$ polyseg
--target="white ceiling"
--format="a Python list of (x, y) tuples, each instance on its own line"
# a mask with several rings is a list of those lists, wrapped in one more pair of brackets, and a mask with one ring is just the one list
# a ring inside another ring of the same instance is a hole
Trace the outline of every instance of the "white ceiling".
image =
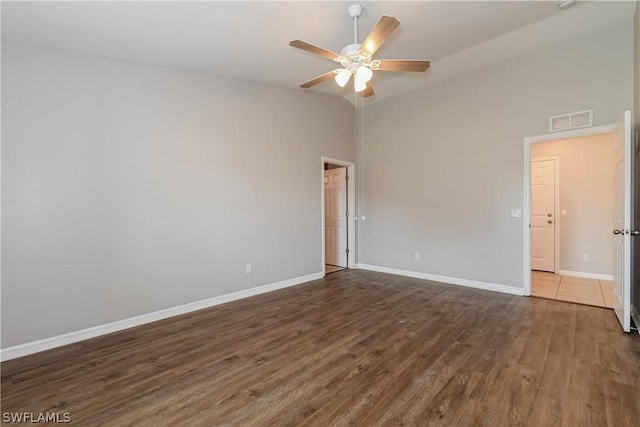
[[(348, 6), (357, 2), (327, 1), (278, 2), (270, 1), (246, 2), (242, 1), (68, 2), (10, 2), (2, 1), (2, 43), (46, 48), (116, 59), (192, 70), (291, 87), (334, 68), (336, 63), (288, 46), (289, 40), (298, 39), (335, 51), (353, 42), (353, 25), (347, 13)], [(378, 72), (374, 77), (375, 96), (372, 101), (383, 99), (471, 70), (633, 18), (635, 2), (579, 2), (568, 10), (559, 10), (556, 1), (363, 1), (364, 12), (359, 24), (361, 41), (383, 14), (395, 16), (402, 24), (375, 55), (376, 59), (429, 59), (432, 67), (425, 73)], [(348, 89), (340, 89), (333, 81), (326, 81), (311, 90), (353, 97)]]

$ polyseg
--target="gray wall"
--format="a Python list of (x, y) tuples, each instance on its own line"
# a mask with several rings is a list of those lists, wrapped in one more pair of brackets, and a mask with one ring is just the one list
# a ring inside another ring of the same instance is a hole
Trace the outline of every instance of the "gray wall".
[[(556, 207), (559, 214), (561, 209), (567, 209), (567, 216), (559, 216), (555, 219), (560, 223), (559, 249), (560, 261), (559, 270), (574, 272), (609, 275), (613, 275), (613, 241), (611, 231), (611, 226), (614, 215), (614, 164), (613, 133), (538, 143), (531, 145), (531, 158), (557, 156), (559, 160), (559, 194), (560, 206)], [(589, 262), (583, 261), (583, 254), (589, 254)]]
[[(634, 17), (634, 103), (633, 107), (634, 111), (634, 117), (635, 137), (636, 143), (633, 147), (635, 162), (634, 178), (635, 190), (635, 211), (634, 224), (632, 224), (634, 230), (640, 230), (640, 124), (640, 1), (637, 1)], [(632, 273), (632, 305), (634, 309), (636, 326), (640, 327), (640, 237), (632, 238), (632, 249), (634, 256), (634, 267)]]
[[(363, 263), (523, 288), (523, 218), (511, 218), (511, 208), (523, 208), (523, 141), (525, 137), (548, 133), (548, 116), (593, 108), (595, 125), (613, 124), (632, 103), (632, 27), (630, 23), (519, 57), (417, 91), (368, 106), (364, 112), (365, 146), (363, 155), (365, 159), (364, 200), (359, 213), (367, 218), (359, 223), (359, 261)], [(414, 252), (422, 253), (419, 261), (414, 260)]]
[[(321, 271), (321, 156), (354, 161), (353, 107), (342, 98), (193, 73), (53, 52), (2, 46), (2, 344), (3, 348), (191, 302)], [(253, 274), (245, 274), (245, 263), (253, 265)]]

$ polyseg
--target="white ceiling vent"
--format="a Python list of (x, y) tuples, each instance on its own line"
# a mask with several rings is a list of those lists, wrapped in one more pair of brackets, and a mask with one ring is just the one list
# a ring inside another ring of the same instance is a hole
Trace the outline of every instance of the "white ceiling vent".
[(554, 116), (551, 116), (549, 120), (549, 131), (551, 132), (579, 128), (588, 127), (593, 125), (593, 110), (583, 111), (577, 112)]

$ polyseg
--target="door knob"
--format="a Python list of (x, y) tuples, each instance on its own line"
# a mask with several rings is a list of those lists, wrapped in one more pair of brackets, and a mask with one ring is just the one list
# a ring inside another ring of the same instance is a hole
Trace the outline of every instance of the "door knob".
[(613, 232), (614, 235), (624, 234), (623, 230), (614, 229)]
[(552, 213), (548, 213), (547, 215), (548, 217), (552, 217)]
[(546, 221), (549, 223), (547, 224), (551, 224), (554, 222), (551, 220)]
[(639, 235), (640, 233), (640, 231), (636, 230), (634, 230), (629, 233), (632, 235)]

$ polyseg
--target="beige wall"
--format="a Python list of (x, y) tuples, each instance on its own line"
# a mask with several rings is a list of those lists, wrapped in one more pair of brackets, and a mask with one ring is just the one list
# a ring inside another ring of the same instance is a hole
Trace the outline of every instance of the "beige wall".
[[(633, 26), (630, 22), (502, 62), (420, 90), (379, 102), (364, 108), (364, 153), (359, 153), (365, 158), (364, 199), (359, 214), (367, 216), (365, 221), (359, 221), (359, 262), (367, 264), (522, 288), (524, 279), (524, 219), (511, 217), (511, 208), (523, 208), (524, 199), (523, 180), (524, 138), (548, 133), (549, 116), (593, 108), (595, 126), (616, 123), (623, 112), (632, 106), (633, 56)], [(421, 252), (420, 260), (414, 260), (414, 252)]]
[[(2, 56), (2, 348), (91, 327), (171, 307), (322, 271), (320, 156), (354, 161), (353, 106), (342, 98), (209, 75), (3, 45)], [(252, 264), (253, 274), (245, 274), (245, 264)]]
[[(612, 275), (612, 243), (611, 226), (613, 219), (613, 200), (614, 180), (613, 157), (613, 133), (586, 137), (532, 144), (531, 159), (554, 156), (559, 156), (560, 172), (559, 180), (560, 194), (560, 206), (556, 208), (559, 214), (562, 208), (567, 210), (568, 216), (558, 218), (560, 225), (560, 270), (572, 272)], [(589, 254), (589, 262), (584, 262), (582, 258), (583, 254)]]

